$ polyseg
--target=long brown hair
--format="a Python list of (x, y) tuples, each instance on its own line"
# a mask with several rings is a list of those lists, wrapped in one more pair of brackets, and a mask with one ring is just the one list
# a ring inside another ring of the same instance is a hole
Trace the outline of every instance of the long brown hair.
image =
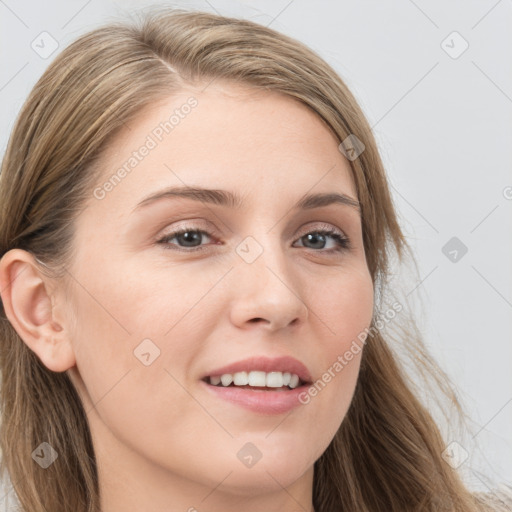
[[(45, 264), (40, 271), (61, 278), (72, 257), (73, 222), (98, 178), (102, 152), (117, 133), (149, 105), (191, 84), (207, 84), (216, 79), (283, 93), (307, 105), (322, 118), (340, 142), (354, 134), (364, 145), (364, 151), (350, 163), (362, 211), (362, 226), (367, 262), (378, 296), (385, 297), (391, 257), (397, 255), (400, 262), (410, 250), (398, 223), (382, 162), (371, 129), (355, 99), (337, 73), (315, 53), (296, 40), (249, 21), (199, 12), (164, 9), (147, 14), (140, 23), (113, 23), (81, 36), (54, 60), (32, 90), (17, 119), (2, 163), (0, 181), (0, 257), (12, 248), (25, 249)], [(315, 463), (313, 496), (315, 512), (352, 511), (382, 512), (427, 511), (475, 512), (492, 509), (465, 487), (458, 473), (441, 458), (445, 444), (431, 413), (422, 404), (399, 358), (390, 348), (391, 337), (375, 326), (378, 309), (362, 357), (360, 374), (351, 406), (329, 447)], [(7, 319), (3, 307), (0, 338), (2, 474), (8, 473), (22, 508), (28, 512), (98, 512), (100, 501), (95, 456), (86, 415), (78, 395), (66, 373), (51, 372), (24, 343)], [(417, 331), (405, 330), (401, 333), (421, 370), (439, 384), (451, 404), (460, 407), (446, 376), (430, 357)], [(29, 456), (42, 441), (48, 442), (60, 456), (51, 466), (44, 470)]]

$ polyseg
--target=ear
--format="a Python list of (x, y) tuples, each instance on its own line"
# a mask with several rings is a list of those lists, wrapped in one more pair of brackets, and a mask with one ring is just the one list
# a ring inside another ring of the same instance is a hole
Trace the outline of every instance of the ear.
[(71, 342), (62, 322), (57, 319), (58, 309), (53, 303), (54, 297), (50, 292), (54, 283), (39, 270), (37, 262), (30, 252), (19, 249), (13, 249), (4, 254), (0, 261), (0, 292), (6, 316), (14, 328), (25, 343), (38, 357), (47, 368), (55, 372), (62, 372), (77, 364)]

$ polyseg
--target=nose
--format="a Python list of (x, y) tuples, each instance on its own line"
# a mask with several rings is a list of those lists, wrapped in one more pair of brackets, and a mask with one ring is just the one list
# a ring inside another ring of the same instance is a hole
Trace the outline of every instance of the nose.
[(254, 324), (260, 324), (270, 331), (276, 331), (288, 326), (297, 326), (305, 322), (308, 316), (308, 308), (306, 304), (304, 295), (305, 289), (298, 275), (295, 275), (287, 255), (275, 237), (266, 237), (274, 239), (263, 246), (263, 251), (251, 264), (241, 258), (238, 262), (233, 272), (235, 283), (232, 293), (233, 297), (231, 304), (231, 322), (238, 327), (247, 329)]

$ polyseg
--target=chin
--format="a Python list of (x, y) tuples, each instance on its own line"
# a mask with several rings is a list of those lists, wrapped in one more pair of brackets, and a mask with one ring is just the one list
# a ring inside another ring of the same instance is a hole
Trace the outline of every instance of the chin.
[(228, 478), (223, 482), (222, 487), (224, 491), (234, 495), (249, 497), (254, 497), (266, 492), (270, 493), (275, 492), (281, 492), (299, 479), (309, 468), (309, 466), (301, 469), (292, 461), (284, 464), (273, 465), (273, 461), (268, 461), (264, 466), (261, 459), (258, 464), (250, 469), (242, 468), (235, 468)]

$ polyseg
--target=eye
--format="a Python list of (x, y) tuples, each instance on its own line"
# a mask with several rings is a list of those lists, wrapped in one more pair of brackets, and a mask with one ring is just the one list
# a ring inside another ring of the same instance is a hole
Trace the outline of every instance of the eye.
[[(335, 241), (335, 247), (322, 251), (328, 253), (345, 251), (351, 248), (350, 241), (348, 237), (340, 232), (333, 228), (324, 229), (311, 231), (300, 237), (299, 240), (306, 239), (308, 243), (324, 245), (326, 243), (326, 239), (330, 238)], [(324, 249), (324, 247), (320, 247), (320, 249)]]
[[(297, 239), (301, 241), (304, 239), (306, 243), (315, 245), (313, 248), (317, 253), (319, 248), (324, 253), (342, 252), (351, 248), (351, 244), (349, 238), (341, 232), (331, 227), (324, 229), (311, 230)], [(162, 244), (163, 248), (185, 252), (193, 252), (203, 250), (201, 243), (203, 236), (210, 238), (214, 237), (207, 231), (190, 227), (185, 227), (181, 229), (170, 233), (157, 241), (158, 244)], [(333, 240), (335, 246), (328, 249), (324, 248), (329, 238)], [(170, 242), (176, 239), (177, 245)], [(309, 248), (304, 245), (303, 247)]]
[[(163, 244), (164, 248), (186, 252), (193, 252), (199, 250), (203, 250), (201, 246), (197, 245), (203, 235), (210, 237), (210, 234), (206, 231), (190, 227), (186, 227), (171, 233), (165, 236), (157, 242)], [(189, 248), (184, 250), (184, 249), (177, 247), (172, 247), (172, 244), (169, 244), (174, 238), (185, 243), (184, 247)]]

